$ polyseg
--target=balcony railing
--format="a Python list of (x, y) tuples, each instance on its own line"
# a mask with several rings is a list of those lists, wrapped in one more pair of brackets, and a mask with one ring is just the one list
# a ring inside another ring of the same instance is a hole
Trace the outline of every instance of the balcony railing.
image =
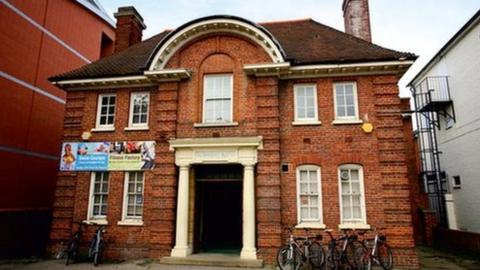
[(416, 108), (419, 111), (436, 111), (444, 108), (452, 102), (450, 95), (450, 92), (448, 78), (447, 76), (435, 76), (431, 77), (427, 77), (418, 84), (415, 87), (414, 95)]

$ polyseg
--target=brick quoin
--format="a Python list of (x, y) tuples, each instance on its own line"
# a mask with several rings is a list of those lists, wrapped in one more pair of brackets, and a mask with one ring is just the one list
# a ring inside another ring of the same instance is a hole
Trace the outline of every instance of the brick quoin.
[[(120, 226), (123, 188), (123, 172), (111, 172), (108, 206), (107, 258), (157, 258), (169, 255), (175, 243), (175, 223), (178, 173), (173, 152), (169, 148), (168, 139), (187, 138), (263, 136), (263, 149), (258, 151), (258, 162), (255, 168), (256, 200), (256, 243), (259, 258), (273, 265), (278, 247), (288, 239), (283, 227), (297, 225), (296, 178), (296, 166), (312, 163), (321, 167), (323, 218), (327, 228), (337, 229), (340, 222), (338, 180), (338, 165), (353, 163), (362, 165), (364, 172), (367, 223), (373, 226), (387, 228), (388, 242), (394, 248), (395, 264), (403, 268), (418, 268), (418, 260), (415, 254), (411, 210), (411, 198), (406, 155), (408, 148), (402, 115), (402, 106), (397, 85), (399, 77), (392, 75), (378, 75), (282, 80), (274, 76), (260, 77), (246, 76), (243, 65), (272, 62), (262, 47), (242, 37), (229, 33), (216, 33), (203, 36), (185, 45), (171, 57), (165, 68), (185, 68), (191, 71), (191, 79), (179, 82), (166, 82), (154, 87), (68, 91), (63, 141), (79, 141), (81, 133), (94, 127), (98, 94), (115, 92), (118, 98), (114, 132), (93, 132), (91, 141), (156, 140), (156, 168), (146, 172), (145, 186), (144, 225), (139, 227)], [(55, 250), (61, 242), (65, 242), (72, 231), (71, 221), (79, 222), (86, 219), (90, 174), (86, 172), (67, 173), (62, 171), (58, 175), (54, 216), (51, 233), (51, 249)], [(203, 75), (217, 73), (234, 73), (233, 118), (239, 126), (198, 128), (193, 126), (202, 120), (202, 101)], [(358, 89), (359, 115), (373, 124), (375, 130), (369, 134), (363, 132), (360, 125), (334, 125), (333, 82), (356, 81)], [(317, 87), (318, 113), (321, 126), (291, 126), (294, 118), (293, 88), (294, 83), (314, 83)], [(148, 131), (126, 131), (131, 91), (150, 91), (150, 118)], [(281, 164), (288, 164), (288, 172), (280, 172)], [(89, 239), (94, 229), (89, 228), (85, 240)]]

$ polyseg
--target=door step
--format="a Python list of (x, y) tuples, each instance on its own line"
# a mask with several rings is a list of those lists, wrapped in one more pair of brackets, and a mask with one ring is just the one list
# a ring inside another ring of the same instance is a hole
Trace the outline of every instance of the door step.
[(205, 253), (196, 254), (190, 255), (186, 257), (164, 257), (160, 259), (160, 264), (179, 265), (188, 265), (211, 266), (233, 267), (256, 268), (263, 268), (263, 260), (256, 259), (252, 260), (248, 259), (242, 259), (237, 255), (223, 254)]

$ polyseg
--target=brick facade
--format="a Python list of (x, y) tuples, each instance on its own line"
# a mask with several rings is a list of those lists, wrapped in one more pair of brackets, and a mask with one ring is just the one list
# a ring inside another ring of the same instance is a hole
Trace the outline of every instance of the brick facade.
[[(203, 36), (184, 46), (168, 61), (167, 68), (185, 68), (191, 71), (191, 78), (182, 82), (160, 83), (157, 88), (125, 88), (110, 90), (86, 90), (67, 93), (64, 141), (79, 141), (81, 132), (94, 127), (98, 93), (117, 92), (115, 132), (94, 133), (90, 141), (117, 140), (156, 140), (156, 168), (146, 173), (143, 227), (118, 226), (117, 222), (121, 219), (123, 172), (111, 172), (108, 215), (107, 255), (111, 257), (151, 257), (168, 256), (175, 242), (176, 187), (178, 174), (174, 161), (174, 153), (169, 150), (168, 139), (177, 138), (236, 137), (263, 136), (263, 149), (259, 150), (255, 173), (256, 195), (256, 236), (258, 256), (267, 263), (273, 263), (278, 247), (287, 239), (282, 227), (297, 225), (296, 190), (296, 167), (303, 164), (314, 164), (321, 167), (324, 224), (329, 228), (337, 229), (340, 221), (337, 166), (347, 163), (362, 164), (364, 171), (367, 221), (370, 225), (388, 228), (389, 243), (393, 246), (397, 265), (410, 268), (418, 268), (418, 261), (414, 251), (412, 220), (410, 212), (410, 192), (407, 171), (406, 145), (397, 86), (398, 77), (389, 75), (283, 80), (273, 76), (262, 77), (246, 76), (243, 65), (269, 62), (270, 58), (259, 45), (232, 34), (222, 33)], [(70, 222), (86, 220), (89, 172), (60, 173), (57, 181), (56, 204), (51, 235), (53, 248), (66, 239), (71, 231)], [(234, 73), (233, 119), (239, 126), (221, 127), (193, 127), (202, 120), (202, 75), (212, 73)], [(375, 128), (372, 134), (363, 133), (360, 125), (334, 125), (333, 83), (338, 81), (356, 81), (358, 89), (359, 114), (362, 119), (366, 115)], [(319, 126), (293, 126), (293, 84), (302, 82), (314, 83), (317, 87)], [(149, 131), (123, 131), (128, 124), (129, 92), (147, 90), (151, 93)], [(288, 164), (288, 172), (280, 172), (281, 164)]]

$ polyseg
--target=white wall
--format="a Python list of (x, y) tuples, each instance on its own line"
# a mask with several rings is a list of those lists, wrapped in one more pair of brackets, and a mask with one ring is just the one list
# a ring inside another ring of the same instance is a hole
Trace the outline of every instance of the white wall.
[(440, 154), (442, 168), (448, 175), (450, 184), (453, 176), (460, 175), (462, 183), (460, 189), (451, 189), (454, 199), (457, 222), (459, 229), (480, 233), (480, 24), (477, 24), (468, 34), (449, 51), (444, 56), (425, 76), (434, 76), (449, 75), (450, 94), (454, 104), (456, 122), (451, 129), (446, 130), (444, 118), (440, 117), (441, 127), (437, 134), (439, 150), (444, 153)]

